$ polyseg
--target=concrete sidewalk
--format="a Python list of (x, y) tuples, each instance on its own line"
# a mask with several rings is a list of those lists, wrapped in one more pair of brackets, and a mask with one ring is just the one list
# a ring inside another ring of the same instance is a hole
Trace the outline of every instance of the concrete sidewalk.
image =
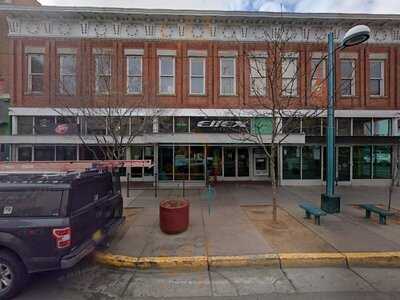
[[(180, 191), (161, 191), (157, 200), (151, 191), (143, 191), (125, 200), (128, 221), (113, 240), (107, 253), (120, 256), (120, 260), (131, 258), (142, 263), (149, 258), (157, 259), (172, 258), (172, 266), (180, 256), (185, 261), (192, 257), (202, 264), (206, 260), (208, 264), (220, 257), (234, 257), (237, 263), (244, 264), (258, 259), (266, 264), (266, 257), (281, 265), (284, 259), (291, 262), (296, 256), (299, 260), (312, 257), (317, 258), (329, 257), (345, 263), (358, 256), (353, 253), (369, 252), (368, 257), (376, 257), (374, 253), (378, 252), (380, 259), (386, 255), (399, 256), (400, 250), (400, 190), (396, 190), (393, 196), (392, 207), (397, 214), (389, 220), (386, 226), (378, 224), (376, 218), (364, 219), (364, 211), (354, 205), (361, 203), (387, 204), (387, 187), (338, 187), (337, 191), (342, 197), (342, 210), (341, 214), (329, 215), (321, 218), (321, 226), (315, 225), (313, 221), (304, 219), (304, 211), (298, 207), (298, 202), (309, 201), (319, 205), (323, 187), (280, 187), (278, 203), (278, 224), (271, 221), (271, 187), (263, 183), (225, 183), (216, 187), (216, 199), (212, 202), (210, 214), (207, 201), (201, 197), (202, 190), (187, 190), (186, 197), (190, 202), (190, 226), (186, 232), (176, 235), (166, 235), (160, 231), (158, 220), (158, 206), (160, 201), (169, 198), (180, 197)], [(102, 253), (101, 261), (110, 260)]]

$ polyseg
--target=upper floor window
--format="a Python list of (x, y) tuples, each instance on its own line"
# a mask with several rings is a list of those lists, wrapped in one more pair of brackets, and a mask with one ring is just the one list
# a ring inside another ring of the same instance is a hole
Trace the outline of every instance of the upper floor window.
[(27, 54), (28, 70), (28, 93), (43, 93), (44, 87), (44, 54), (35, 53), (33, 54)]
[(59, 78), (59, 93), (62, 95), (76, 95), (76, 54), (61, 54), (59, 57), (59, 73), (60, 71)]
[(205, 65), (206, 59), (203, 57), (190, 57), (189, 60), (190, 75), (189, 92), (192, 95), (204, 95), (205, 93)]
[(220, 57), (220, 95), (224, 96), (235, 95), (236, 95), (236, 58), (234, 57)]
[(372, 96), (384, 96), (384, 60), (370, 60), (369, 62), (370, 72), (369, 89), (371, 97)]
[(112, 58), (110, 54), (96, 54), (95, 57), (95, 65), (96, 75), (95, 73), (96, 80), (95, 85), (96, 93), (97, 95), (101, 95), (110, 94), (111, 92), (111, 72)]
[(143, 67), (142, 59), (142, 55), (128, 55), (126, 56), (127, 62), (127, 93), (130, 94), (141, 94), (142, 92)]
[(311, 63), (311, 93), (318, 96), (322, 95), (323, 90), (326, 85), (325, 82), (326, 75), (325, 74), (325, 62), (326, 61), (321, 58), (312, 58)]
[(264, 57), (252, 57), (249, 59), (250, 73), (250, 95), (253, 96), (266, 96), (267, 89), (266, 66), (266, 58)]
[(173, 56), (159, 56), (159, 93), (163, 95), (174, 95), (175, 93), (175, 57)]
[(297, 53), (291, 53), (289, 54), (285, 54), (282, 59), (282, 84), (281, 95), (288, 97), (296, 97), (298, 94), (298, 81), (297, 77), (298, 67), (298, 57)]
[(341, 59), (341, 80), (340, 84), (341, 96), (355, 96), (355, 63), (356, 63), (355, 59)]

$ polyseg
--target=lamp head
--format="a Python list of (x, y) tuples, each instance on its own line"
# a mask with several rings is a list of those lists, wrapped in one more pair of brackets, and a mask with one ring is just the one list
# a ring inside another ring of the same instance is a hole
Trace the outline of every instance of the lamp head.
[(369, 39), (370, 35), (370, 29), (368, 26), (364, 25), (356, 25), (347, 31), (343, 38), (342, 43), (342, 47), (344, 48), (354, 46), (362, 43)]

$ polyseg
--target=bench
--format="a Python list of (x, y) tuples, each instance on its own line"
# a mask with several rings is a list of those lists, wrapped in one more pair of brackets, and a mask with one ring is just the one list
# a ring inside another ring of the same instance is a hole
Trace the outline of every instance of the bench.
[(372, 204), (362, 204), (358, 206), (362, 207), (361, 208), (365, 209), (365, 216), (366, 218), (370, 218), (371, 216), (371, 212), (373, 212), (379, 215), (379, 224), (386, 225), (386, 219), (389, 215), (390, 216), (394, 215), (394, 213), (384, 209), (378, 207)]
[(315, 224), (320, 225), (320, 216), (325, 216), (326, 214), (326, 212), (325, 212), (313, 204), (309, 203), (301, 203), (300, 202), (299, 207), (305, 210), (306, 218), (309, 219), (311, 218), (311, 215), (313, 215), (315, 220)]

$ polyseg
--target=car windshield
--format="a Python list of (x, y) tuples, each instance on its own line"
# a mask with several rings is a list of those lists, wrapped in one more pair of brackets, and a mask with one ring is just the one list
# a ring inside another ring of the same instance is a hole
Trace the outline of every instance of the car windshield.
[(36, 190), (16, 191), (9, 190), (5, 191), (0, 191), (0, 217), (50, 217), (59, 216), (61, 202), (63, 191), (61, 190), (54, 190), (34, 189)]

